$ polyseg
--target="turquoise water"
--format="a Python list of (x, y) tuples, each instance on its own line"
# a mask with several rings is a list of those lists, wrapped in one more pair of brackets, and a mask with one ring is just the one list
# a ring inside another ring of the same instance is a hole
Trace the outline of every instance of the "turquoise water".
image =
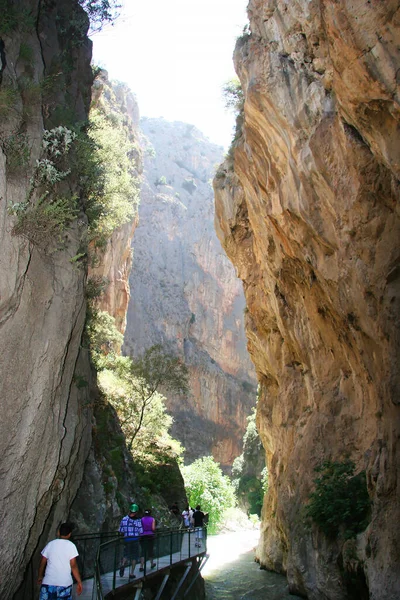
[(260, 569), (258, 564), (254, 560), (254, 553), (253, 548), (257, 545), (258, 532), (237, 532), (209, 537), (208, 542), (208, 551), (211, 557), (203, 570), (203, 577), (205, 581), (207, 600), (301, 600), (298, 596), (290, 595), (288, 589), (286, 577)]

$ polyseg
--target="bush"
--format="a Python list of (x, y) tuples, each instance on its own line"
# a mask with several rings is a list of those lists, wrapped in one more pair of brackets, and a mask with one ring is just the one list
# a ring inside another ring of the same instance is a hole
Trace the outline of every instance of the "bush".
[(222, 471), (219, 466), (210, 455), (197, 460), (189, 466), (183, 467), (182, 472), (184, 478), (186, 491), (190, 506), (195, 506), (200, 503), (202, 511), (209, 514), (209, 521), (208, 528), (210, 533), (215, 533), (223, 520), (224, 514), (227, 509), (235, 506), (236, 500), (233, 486), (227, 476), (223, 475)]
[(16, 103), (18, 94), (16, 89), (12, 87), (6, 87), (4, 86), (0, 88), (0, 117), (7, 117), (15, 108)]
[(242, 110), (244, 102), (244, 97), (243, 93), (239, 79), (236, 77), (227, 81), (223, 86), (222, 91), (225, 107), (226, 110), (233, 110), (237, 114)]
[(337, 462), (325, 461), (314, 470), (320, 475), (314, 480), (315, 490), (309, 495), (309, 502), (306, 508), (306, 514), (321, 530), (328, 537), (333, 538), (337, 536), (342, 527), (346, 538), (355, 536), (358, 532), (362, 531), (367, 527), (370, 504), (366, 483), (366, 477), (364, 471), (354, 476), (355, 464), (351, 461)]
[(0, 36), (5, 35), (5, 36), (10, 35), (16, 30), (24, 32), (33, 30), (35, 27), (35, 19), (31, 12), (27, 9), (12, 3), (10, 0), (0, 0)]
[(2, 141), (2, 149), (6, 156), (7, 172), (9, 174), (13, 174), (18, 173), (27, 167), (29, 162), (31, 151), (28, 140), (28, 136), (24, 133), (15, 132), (11, 134)]
[(91, 32), (100, 31), (105, 24), (113, 23), (118, 18), (121, 5), (115, 0), (79, 0), (79, 4), (83, 7), (90, 19)]
[(107, 116), (98, 109), (91, 111), (88, 139), (82, 138), (80, 151), (81, 155), (82, 174), (81, 179), (84, 184), (86, 179), (87, 196), (86, 210), (89, 220), (89, 239), (93, 240), (96, 246), (102, 247), (111, 236), (114, 230), (133, 219), (137, 211), (139, 185), (133, 173), (134, 165), (130, 156), (133, 149), (133, 145), (128, 138), (127, 132), (120, 127), (113, 126)]
[(24, 237), (42, 249), (47, 249), (52, 246), (57, 245), (61, 242), (62, 236), (70, 224), (77, 217), (77, 212), (76, 196), (64, 198), (59, 198), (49, 201), (47, 195), (43, 195), (35, 205), (28, 210), (22, 210), (17, 213), (17, 221), (12, 230), (12, 234)]

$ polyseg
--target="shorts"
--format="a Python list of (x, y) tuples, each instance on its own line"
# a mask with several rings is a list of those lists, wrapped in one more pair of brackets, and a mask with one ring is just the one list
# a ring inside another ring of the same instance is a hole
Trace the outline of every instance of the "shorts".
[(195, 527), (195, 534), (196, 538), (201, 539), (203, 536), (203, 528), (201, 527)]
[(131, 540), (129, 541), (125, 541), (124, 544), (125, 544), (124, 551), (124, 557), (128, 559), (129, 560), (134, 561), (132, 560), (138, 561), (140, 557), (140, 548), (139, 541), (137, 540)]
[(150, 557), (153, 558), (154, 552), (154, 536), (152, 535), (147, 535), (140, 538), (140, 542), (142, 550), (142, 555), (145, 556), (146, 560)]
[(42, 584), (40, 590), (40, 596), (39, 600), (60, 600), (58, 599), (67, 600), (72, 600), (72, 585), (67, 587)]

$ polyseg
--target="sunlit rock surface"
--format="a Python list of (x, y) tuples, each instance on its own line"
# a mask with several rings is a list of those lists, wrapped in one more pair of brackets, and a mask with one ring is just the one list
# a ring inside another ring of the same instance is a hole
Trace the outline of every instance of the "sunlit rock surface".
[[(130, 296), (129, 283), (129, 276), (132, 264), (131, 242), (137, 225), (137, 216), (135, 218), (115, 230), (105, 248), (100, 249), (96, 256), (97, 261), (89, 269), (88, 279), (98, 283), (103, 282), (104, 289), (102, 291), (99, 307), (114, 317), (116, 326), (122, 334), (126, 326), (126, 315)], [(92, 106), (101, 109), (108, 115), (113, 116), (124, 130), (132, 146), (131, 164), (132, 168), (132, 174), (137, 178), (139, 187), (139, 178), (142, 172), (142, 159), (139, 144), (139, 109), (136, 98), (129, 88), (123, 83), (110, 81), (106, 71), (101, 70), (94, 82), (92, 94)]]
[(187, 400), (169, 398), (168, 407), (175, 420), (172, 432), (186, 447), (185, 461), (189, 462), (200, 456), (212, 454), (224, 466), (229, 466), (240, 452), (247, 417), (256, 399), (255, 374), (247, 352), (243, 323), (244, 299), (242, 287), (215, 234), (213, 222), (214, 207), (211, 181), (216, 165), (222, 160), (222, 148), (213, 144), (191, 125), (178, 122), (171, 123), (160, 119), (142, 119), (143, 151), (145, 166), (138, 225), (133, 242), (133, 265), (130, 281), (132, 295), (128, 310), (125, 340), (125, 351), (136, 355), (157, 342), (168, 345), (184, 359), (190, 370), (190, 393)]
[[(262, 535), (258, 553), (261, 564), (287, 574), (291, 590), (314, 600), (354, 598), (394, 600), (400, 597), (398, 529), (399, 516), (399, 222), (398, 215), (399, 135), (398, 121), (399, 15), (397, 2), (295, 2), (251, 0), (248, 9), (251, 33), (237, 40), (235, 62), (245, 97), (243, 124), (234, 144), (233, 157), (223, 164), (215, 177), (217, 233), (243, 281), (248, 309), (246, 327), (250, 350), (262, 386), (257, 420), (268, 458), (270, 491), (264, 507)], [(355, 461), (358, 471), (365, 469), (372, 506), (370, 523), (349, 554), (341, 541), (329, 542), (315, 529), (305, 527), (302, 512), (312, 487), (313, 469), (322, 459), (342, 460), (348, 456)]]
[[(84, 389), (76, 384), (82, 377), (90, 384), (90, 371), (87, 354), (80, 346), (86, 308), (84, 290), (85, 272), (70, 261), (79, 251), (79, 240), (85, 229), (84, 221), (73, 224), (58, 250), (30, 243), (24, 236), (11, 235), (16, 218), (8, 213), (9, 204), (26, 201), (37, 158), (41, 156), (43, 131), (61, 123), (54, 109), (60, 105), (79, 122), (87, 118), (92, 78), (90, 66), (91, 44), (84, 34), (89, 21), (77, 3), (60, 1), (45, 8), (35, 2), (5, 3), (1, 21), (14, 9), (17, 15), (16, 28), (2, 35), (3, 49), (1, 81), (0, 160), (0, 371), (1, 393), (0, 446), (0, 513), (1, 533), (0, 558), (2, 569), (0, 580), (0, 599), (9, 600), (21, 582), (25, 568), (40, 540), (55, 532), (57, 524), (64, 518), (79, 485), (91, 438), (91, 412), (88, 401), (88, 384)], [(19, 133), (25, 134), (30, 152), (25, 165), (18, 151), (12, 164), (10, 146), (4, 143)], [(70, 22), (81, 22), (81, 35), (79, 48), (66, 34)], [(69, 70), (61, 70), (60, 60), (69, 59)], [(78, 190), (77, 181), (70, 180), (71, 191)]]

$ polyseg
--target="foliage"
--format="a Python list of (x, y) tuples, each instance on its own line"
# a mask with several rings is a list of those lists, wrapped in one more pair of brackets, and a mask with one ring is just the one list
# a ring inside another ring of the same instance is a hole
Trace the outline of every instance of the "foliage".
[(86, 210), (89, 220), (89, 239), (93, 240), (98, 247), (103, 246), (114, 230), (132, 219), (136, 213), (138, 202), (138, 183), (133, 173), (133, 167), (131, 155), (133, 151), (133, 146), (128, 137), (127, 131), (119, 127), (115, 127), (101, 110), (95, 109), (91, 111), (88, 137), (81, 136), (79, 149), (81, 170), (81, 180), (87, 192)]
[(4, 35), (5, 36), (10, 35), (17, 29), (24, 32), (34, 29), (35, 25), (35, 20), (33, 15), (27, 8), (19, 6), (15, 3), (10, 2), (10, 0), (0, 0), (0, 36)]
[[(180, 394), (187, 393), (188, 389), (188, 372), (186, 366), (175, 356), (164, 350), (161, 345), (154, 345), (144, 352), (141, 357), (118, 362), (116, 370), (120, 378), (129, 384), (130, 390), (129, 396), (124, 402), (123, 425), (132, 424), (128, 437), (128, 448), (131, 449), (137, 436), (146, 423), (146, 417), (149, 413), (150, 408), (155, 409), (160, 396), (159, 390), (172, 392)], [(166, 413), (164, 418), (168, 419)]]
[(155, 186), (158, 186), (167, 185), (167, 180), (165, 176), (160, 176), (155, 182)]
[(7, 163), (7, 174), (15, 174), (26, 168), (28, 165), (31, 153), (31, 149), (29, 143), (27, 133), (13, 132), (3, 139), (1, 143), (4, 154), (5, 152)]
[(89, 16), (91, 28), (91, 32), (100, 31), (105, 24), (113, 23), (118, 18), (121, 5), (115, 0), (79, 0), (79, 3), (84, 9)]
[(233, 110), (237, 114), (242, 110), (244, 102), (244, 97), (240, 82), (238, 78), (234, 77), (229, 80), (223, 85), (222, 89), (222, 93), (226, 110)]
[(34, 55), (33, 49), (31, 45), (30, 45), (25, 42), (21, 42), (20, 46), (19, 55), (19, 59), (29, 64), (30, 65), (33, 63)]
[(319, 476), (314, 480), (315, 490), (309, 495), (309, 502), (306, 508), (306, 515), (312, 519), (326, 536), (332, 538), (337, 536), (341, 528), (343, 528), (345, 537), (350, 538), (367, 527), (370, 503), (367, 489), (365, 471), (354, 476), (355, 464), (348, 460), (343, 462), (337, 462), (325, 461), (314, 470)]
[(123, 336), (118, 330), (115, 325), (115, 320), (107, 311), (92, 311), (91, 318), (87, 320), (86, 327), (86, 331), (90, 341), (90, 350), (92, 359), (98, 371), (108, 365), (107, 359), (110, 353), (112, 357), (119, 352), (123, 341)]
[(29, 210), (23, 210), (18, 213), (17, 223), (13, 226), (12, 235), (19, 235), (24, 237), (34, 244), (43, 248), (47, 248), (55, 242), (60, 245), (62, 239), (62, 235), (77, 215), (77, 211), (76, 196), (68, 197), (58, 197), (49, 201), (48, 197), (45, 193)]
[(41, 156), (37, 160), (26, 198), (23, 202), (11, 204), (8, 209), (9, 213), (18, 217), (12, 231), (13, 235), (20, 235), (39, 246), (46, 248), (54, 242), (59, 244), (63, 233), (77, 216), (78, 210), (78, 196), (62, 194), (57, 185), (69, 175), (70, 170), (61, 170), (66, 163), (65, 158), (75, 138), (75, 134), (68, 129), (61, 126), (51, 130), (45, 130), (43, 135)]
[(219, 466), (210, 455), (199, 459), (190, 465), (182, 468), (182, 473), (184, 478), (186, 490), (190, 506), (195, 506), (200, 503), (202, 511), (209, 514), (209, 524), (208, 526), (210, 533), (215, 533), (219, 525), (223, 519), (224, 514), (227, 509), (235, 505), (235, 495), (233, 487), (228, 477), (223, 474)]
[(268, 471), (265, 465), (264, 452), (258, 432), (256, 428), (256, 414), (254, 408), (252, 414), (247, 418), (248, 424), (243, 439), (243, 453), (234, 460), (232, 467), (233, 484), (237, 494), (240, 505), (246, 508), (249, 514), (256, 514), (260, 517), (264, 496), (268, 490)]
[(153, 146), (148, 146), (146, 149), (146, 155), (150, 157), (151, 158), (155, 158), (156, 156), (156, 151)]
[(17, 99), (17, 91), (14, 87), (8, 86), (7, 87), (3, 85), (0, 89), (0, 117), (7, 117), (15, 107)]
[(160, 345), (152, 346), (140, 357), (133, 359), (119, 355), (124, 336), (116, 328), (114, 318), (106, 312), (96, 310), (92, 307), (86, 326), (86, 333), (89, 340), (91, 356), (98, 373), (100, 387), (117, 411), (129, 450), (149, 447), (157, 440), (165, 438), (167, 444), (172, 444), (172, 440), (167, 434), (173, 419), (167, 414), (164, 402), (165, 398), (161, 395), (160, 390), (184, 394), (188, 389), (188, 374), (186, 366), (176, 357), (163, 349)]

